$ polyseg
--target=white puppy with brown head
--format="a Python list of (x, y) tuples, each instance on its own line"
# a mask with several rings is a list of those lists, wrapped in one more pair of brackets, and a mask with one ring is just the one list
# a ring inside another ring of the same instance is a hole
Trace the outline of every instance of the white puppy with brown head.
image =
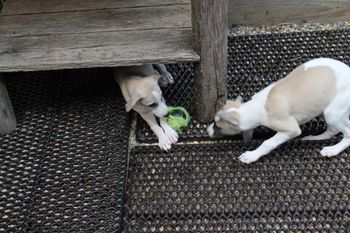
[(350, 109), (350, 67), (339, 61), (327, 58), (320, 58), (309, 61), (298, 67), (290, 73), (284, 78), (268, 86), (254, 95), (250, 101), (242, 103), (240, 97), (234, 101), (227, 101), (224, 107), (215, 115), (215, 122), (208, 127), (208, 132), (211, 137), (217, 133), (232, 135), (242, 132), (249, 131), (260, 125), (266, 126), (277, 132), (273, 137), (263, 142), (256, 150), (243, 153), (239, 158), (242, 163), (252, 163), (267, 154), (280, 145), (285, 142), (300, 135), (301, 133), (300, 125), (323, 113), (328, 126), (326, 131), (320, 135), (303, 137), (303, 140), (323, 140), (328, 139), (341, 132), (344, 138), (338, 143), (332, 146), (324, 147), (321, 151), (321, 155), (330, 157), (338, 154), (350, 146), (350, 123), (349, 119)]
[[(166, 70), (165, 65), (154, 65), (158, 70), (154, 69), (153, 65), (143, 65), (139, 66), (120, 67), (114, 68), (114, 77), (120, 87), (126, 103), (125, 107), (128, 112), (132, 109), (139, 113), (143, 119), (147, 122), (151, 129), (156, 135), (159, 141), (159, 147), (163, 150), (169, 150), (172, 144), (176, 143), (178, 139), (178, 135), (168, 124), (164, 116), (168, 113), (168, 108), (162, 95), (162, 92), (159, 86), (159, 83), (165, 84), (172, 82), (172, 77)], [(159, 126), (155, 117), (159, 117), (160, 121), (160, 126)]]

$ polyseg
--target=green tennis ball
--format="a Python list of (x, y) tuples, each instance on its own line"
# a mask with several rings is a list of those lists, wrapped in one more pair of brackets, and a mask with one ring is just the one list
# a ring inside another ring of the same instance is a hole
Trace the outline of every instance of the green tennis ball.
[(166, 117), (169, 125), (170, 125), (170, 127), (174, 129), (176, 132), (181, 133), (183, 129), (187, 127), (190, 121), (190, 116), (186, 109), (182, 107), (177, 107), (169, 106), (168, 109), (168, 116)]

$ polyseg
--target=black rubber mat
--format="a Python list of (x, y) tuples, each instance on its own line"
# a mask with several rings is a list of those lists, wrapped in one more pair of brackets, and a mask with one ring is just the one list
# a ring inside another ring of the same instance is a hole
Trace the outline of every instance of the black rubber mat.
[(119, 232), (121, 228), (123, 201), (124, 179), (126, 163), (129, 126), (127, 116), (124, 109), (124, 103), (114, 82), (110, 70), (80, 70), (76, 71), (64, 71), (15, 74), (7, 75), (9, 91), (13, 102), (18, 122), (17, 131), (0, 139), (0, 232)]
[[(271, 83), (282, 78), (299, 65), (313, 58), (324, 57), (329, 57), (337, 59), (350, 64), (350, 30), (334, 30), (332, 31), (322, 31), (290, 33), (266, 35), (243, 36), (233, 37), (229, 38), (228, 65), (228, 98), (232, 99), (240, 95), (247, 101), (252, 95)], [(165, 89), (164, 94), (168, 104), (173, 105), (181, 105), (188, 109), (193, 116), (195, 114), (193, 80), (193, 66), (189, 64), (167, 66), (177, 82)], [(202, 139), (207, 139), (206, 126), (194, 120), (188, 128), (188, 130), (181, 135), (181, 140)], [(305, 134), (318, 133), (325, 130), (325, 123), (322, 116), (304, 125), (302, 128)], [(138, 142), (155, 142), (156, 139), (141, 119), (139, 119), (137, 135)], [(273, 133), (265, 128), (258, 128), (255, 133), (255, 138), (265, 138)], [(232, 139), (239, 139), (242, 137), (233, 137)]]
[(155, 147), (139, 147), (133, 150), (130, 159), (130, 163), (127, 192), (126, 196), (127, 202), (125, 218), (125, 232), (216, 232), (220, 233), (249, 232), (350, 232), (350, 164), (349, 149), (337, 157), (324, 158), (319, 154), (320, 148), (336, 143), (338, 139), (333, 139), (323, 143), (296, 141), (292, 141), (253, 164), (247, 165), (240, 163), (237, 158), (245, 150), (255, 148), (261, 142), (255, 141), (248, 146), (237, 142), (208, 145), (188, 145), (176, 146), (168, 153), (164, 153)]

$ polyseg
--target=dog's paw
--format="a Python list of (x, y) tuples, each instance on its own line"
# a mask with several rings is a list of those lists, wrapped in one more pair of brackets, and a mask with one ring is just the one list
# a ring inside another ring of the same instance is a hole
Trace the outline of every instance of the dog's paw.
[(165, 127), (164, 130), (165, 133), (167, 137), (168, 137), (172, 144), (173, 144), (177, 142), (179, 137), (176, 131), (170, 127)]
[(304, 141), (314, 140), (315, 136), (311, 135), (303, 137), (300, 139)]
[(168, 72), (167, 72), (166, 76), (167, 74), (167, 79), (169, 84), (173, 84), (174, 83), (174, 79), (172, 75)]
[(239, 157), (239, 159), (242, 163), (249, 164), (258, 160), (261, 156), (257, 153), (254, 151), (248, 151), (244, 153)]
[(162, 151), (163, 150), (167, 151), (171, 149), (171, 144), (172, 144), (169, 138), (164, 134), (163, 136), (159, 137), (159, 147)]
[(328, 146), (330, 147), (325, 147), (320, 151), (322, 152), (320, 152), (322, 156), (329, 157), (335, 156), (339, 154), (339, 152), (332, 146)]

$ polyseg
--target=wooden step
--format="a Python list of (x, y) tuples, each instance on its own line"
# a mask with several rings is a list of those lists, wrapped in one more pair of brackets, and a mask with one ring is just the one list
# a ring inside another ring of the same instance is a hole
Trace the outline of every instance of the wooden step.
[(47, 70), (95, 67), (108, 67), (124, 65), (134, 65), (148, 63), (171, 63), (189, 61), (198, 61), (199, 57), (194, 51), (191, 44), (191, 6), (189, 0), (83, 0), (72, 0), (68, 1), (54, 0), (39, 1), (35, 0), (12, 0), (7, 1), (0, 17), (0, 72)]

